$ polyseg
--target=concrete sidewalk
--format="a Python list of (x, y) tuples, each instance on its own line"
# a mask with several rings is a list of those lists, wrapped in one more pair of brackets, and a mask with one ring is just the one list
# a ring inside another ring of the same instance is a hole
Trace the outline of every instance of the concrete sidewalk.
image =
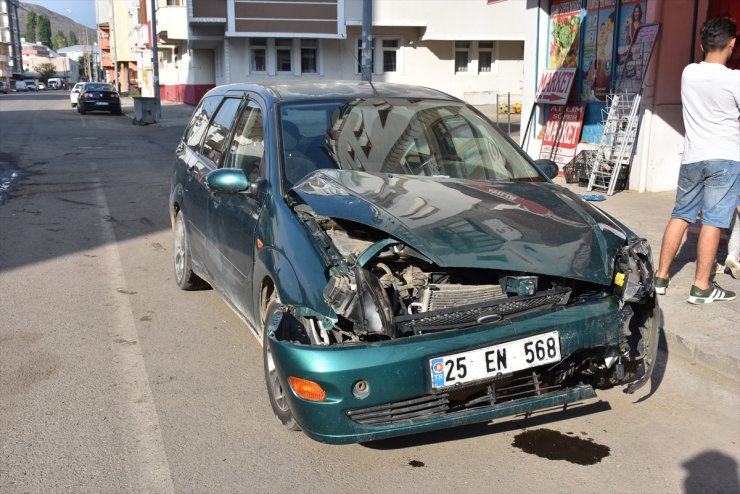
[[(668, 352), (681, 354), (691, 360), (740, 382), (740, 298), (733, 301), (714, 303), (710, 305), (693, 305), (686, 302), (694, 278), (696, 247), (700, 225), (690, 226), (686, 240), (680, 249), (671, 271), (671, 281), (666, 295), (658, 297), (663, 316), (663, 326)], [(650, 242), (653, 252), (653, 259), (657, 264), (664, 229), (669, 219), (674, 203), (675, 191), (655, 193), (640, 193), (633, 191), (623, 191), (593, 204), (614, 216), (636, 233)], [(718, 274), (715, 279), (722, 287), (740, 293), (740, 280), (735, 280), (728, 274)], [(586, 187), (565, 183), (563, 178), (559, 177), (554, 181), (580, 194), (592, 194), (596, 192), (587, 192)], [(725, 258), (728, 234), (724, 232), (718, 257), (722, 262)]]
[[(671, 283), (666, 295), (658, 297), (663, 314), (663, 328), (668, 352), (681, 354), (688, 359), (740, 382), (740, 299), (703, 306), (691, 305), (686, 300), (694, 277), (696, 244), (699, 228), (694, 224), (689, 230), (686, 241), (680, 250), (671, 272)], [(673, 207), (675, 192), (645, 193), (623, 191), (594, 204), (614, 216), (640, 236), (648, 239), (653, 249), (653, 258), (657, 263), (663, 232)], [(162, 102), (161, 117), (154, 125), (166, 127), (180, 127), (184, 130), (194, 109), (191, 105)], [(722, 287), (740, 293), (740, 281), (721, 273), (716, 279)], [(124, 113), (133, 119), (133, 99), (125, 96), (122, 100)], [(591, 194), (576, 184), (566, 184), (561, 177), (554, 181), (580, 194)], [(725, 233), (718, 257), (724, 261), (727, 237)], [(489, 113), (491, 108), (482, 108), (483, 113)]]

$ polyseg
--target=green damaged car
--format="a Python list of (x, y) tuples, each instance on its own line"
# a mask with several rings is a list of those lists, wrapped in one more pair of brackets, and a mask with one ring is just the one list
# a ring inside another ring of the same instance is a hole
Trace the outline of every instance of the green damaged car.
[(655, 364), (660, 313), (654, 291), (650, 246), (619, 222), (550, 180), (558, 173), (552, 161), (534, 162), (473, 107), (440, 92), (425, 88), (357, 82), (227, 85), (210, 91), (198, 106), (177, 150), (170, 201), (174, 238), (176, 283), (185, 290), (211, 285), (262, 340), (267, 393), (275, 414), (286, 428), (303, 430), (310, 438), (329, 443), (352, 443), (436, 430), (535, 411), (595, 397), (595, 389), (623, 385), (632, 393), (648, 380)]

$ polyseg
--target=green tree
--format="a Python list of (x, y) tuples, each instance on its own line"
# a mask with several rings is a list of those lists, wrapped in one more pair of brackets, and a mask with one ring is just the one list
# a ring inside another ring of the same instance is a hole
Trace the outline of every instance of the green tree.
[(88, 76), (87, 77), (88, 58), (89, 56), (87, 52), (84, 52), (82, 56), (80, 56), (77, 60), (79, 68), (79, 76), (81, 80), (83, 79), (87, 80)]
[(45, 83), (47, 83), (48, 79), (56, 75), (56, 66), (52, 63), (46, 62), (38, 65), (34, 67), (34, 70), (40, 74), (40, 80)]
[(69, 46), (69, 44), (67, 38), (61, 30), (60, 29), (55, 36), (53, 49), (56, 50)]
[(48, 47), (52, 47), (52, 34), (49, 17), (42, 15), (38, 17), (38, 41), (44, 45)]
[(69, 44), (68, 46), (73, 46), (78, 44), (78, 40), (77, 35), (74, 31), (70, 30), (68, 38)]
[(36, 41), (36, 37), (37, 17), (34, 12), (29, 12), (27, 17), (26, 28), (26, 39), (30, 42)]

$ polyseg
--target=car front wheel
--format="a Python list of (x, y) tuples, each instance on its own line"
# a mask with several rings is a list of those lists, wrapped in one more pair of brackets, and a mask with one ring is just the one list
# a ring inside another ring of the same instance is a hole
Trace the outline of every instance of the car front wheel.
[(175, 280), (179, 288), (186, 290), (193, 290), (203, 288), (206, 284), (200, 277), (193, 272), (191, 256), (187, 234), (185, 227), (184, 216), (182, 212), (177, 212), (175, 219), (175, 223), (173, 235), (174, 268), (175, 274)]
[(273, 412), (285, 428), (296, 431), (301, 430), (293, 415), (286, 397), (287, 390), (283, 388), (278, 375), (277, 369), (269, 344), (267, 331), (269, 321), (281, 305), (274, 290), (269, 295), (267, 299), (263, 299), (260, 307), (261, 309), (264, 371), (268, 396)]

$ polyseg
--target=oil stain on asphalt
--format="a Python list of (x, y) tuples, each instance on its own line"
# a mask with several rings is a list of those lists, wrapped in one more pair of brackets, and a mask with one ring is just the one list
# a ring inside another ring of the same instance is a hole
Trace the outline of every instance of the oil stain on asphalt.
[(581, 465), (594, 465), (610, 455), (610, 448), (600, 444), (574, 436), (570, 436), (557, 431), (545, 429), (526, 430), (515, 437), (512, 445), (527, 453), (551, 460), (562, 460)]

